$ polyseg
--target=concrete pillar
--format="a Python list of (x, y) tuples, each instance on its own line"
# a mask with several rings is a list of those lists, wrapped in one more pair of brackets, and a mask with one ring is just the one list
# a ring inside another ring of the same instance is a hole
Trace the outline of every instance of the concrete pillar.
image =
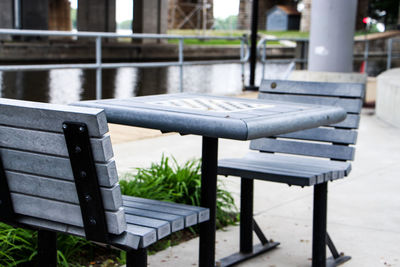
[(48, 30), (48, 22), (49, 4), (48, 0), (21, 0), (21, 28), (24, 29), (47, 30)]
[(248, 30), (250, 29), (251, 17), (251, 1), (249, 0), (240, 0), (239, 8), (238, 21), (238, 29), (241, 30)]
[(309, 32), (310, 30), (311, 12), (311, 10), (312, 0), (303, 0), (304, 8), (301, 15), (300, 30), (300, 31), (305, 32)]
[(108, 32), (116, 32), (116, 0), (79, 0), (78, 3), (77, 25), (78, 31), (85, 31)]
[(71, 20), (71, 13), (70, 4), (68, 0), (49, 0), (49, 30), (68, 31), (70, 31), (72, 27)]
[(311, 17), (310, 42), (308, 61), (308, 70), (313, 71), (342, 72), (352, 72), (353, 68), (353, 41), (354, 37), (357, 0), (337, 0), (333, 1), (319, 0), (313, 0), (312, 4)]
[[(13, 0), (4, 0), (0, 1), (0, 28), (7, 28), (12, 29), (14, 25), (13, 20)], [(9, 40), (10, 38), (10, 36), (8, 36), (0, 35), (0, 40)]]
[[(157, 33), (164, 34), (167, 32), (168, 12), (168, 0), (135, 0), (133, 8), (133, 16), (132, 29), (133, 33)], [(156, 40), (145, 39), (142, 43), (152, 43), (156, 42)]]
[(0, 2), (0, 28), (13, 28), (14, 23), (13, 22), (13, 0), (3, 0), (1, 1)]

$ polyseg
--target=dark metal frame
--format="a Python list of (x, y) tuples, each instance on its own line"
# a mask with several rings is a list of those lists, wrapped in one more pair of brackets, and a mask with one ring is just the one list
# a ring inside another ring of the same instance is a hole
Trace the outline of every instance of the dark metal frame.
[(106, 223), (105, 212), (103, 205), (98, 179), (93, 158), (87, 126), (83, 123), (71, 122), (63, 122), (63, 128), (64, 134), (73, 173), (80, 206), (85, 233), (87, 239), (99, 242), (106, 243), (108, 242), (108, 232)]
[[(240, 218), (240, 251), (238, 252), (223, 258), (218, 262), (220, 262), (219, 266), (232, 266), (241, 262), (245, 261), (270, 250), (277, 247), (280, 243), (276, 242), (269, 241), (265, 236), (256, 222), (253, 217), (254, 189), (254, 180), (252, 179), (241, 178), (241, 195)], [(261, 243), (253, 246), (253, 231), (255, 232)]]
[(13, 207), (11, 197), (7, 180), (1, 157), (1, 154), (0, 157), (0, 219), (4, 221), (11, 222), (14, 220), (15, 216)]

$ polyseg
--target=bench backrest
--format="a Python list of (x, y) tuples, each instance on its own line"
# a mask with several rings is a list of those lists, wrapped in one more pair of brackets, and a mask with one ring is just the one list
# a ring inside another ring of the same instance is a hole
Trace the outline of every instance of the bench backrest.
[(262, 99), (297, 102), (307, 104), (330, 105), (339, 106), (347, 111), (347, 116), (345, 120), (339, 123), (322, 127), (285, 134), (279, 135), (274, 137), (258, 139), (251, 142), (250, 148), (256, 150), (267, 152), (272, 152), (292, 154), (320, 157), (338, 160), (353, 160), (355, 148), (349, 145), (355, 145), (357, 138), (357, 129), (359, 125), (361, 111), (365, 89), (365, 85), (360, 83), (348, 83), (314, 82), (279, 80), (263, 80), (259, 90), (259, 98)]
[[(12, 205), (17, 222), (55, 230), (62, 232), (68, 232), (84, 236), (84, 221), (82, 217), (75, 180), (76, 173), (72, 169), (63, 129), (64, 122), (77, 122), (86, 124), (90, 140), (92, 156), (98, 179), (99, 190), (105, 212), (105, 222), (108, 233), (119, 234), (126, 230), (125, 214), (122, 205), (122, 198), (110, 139), (104, 110), (98, 109), (68, 106), (22, 101), (0, 98), (0, 156), (10, 193)], [(92, 201), (91, 196), (87, 194), (86, 201)]]

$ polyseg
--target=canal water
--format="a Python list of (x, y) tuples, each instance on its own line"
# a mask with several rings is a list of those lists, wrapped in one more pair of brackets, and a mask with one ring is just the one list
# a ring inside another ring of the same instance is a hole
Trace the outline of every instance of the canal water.
[[(69, 69), (67, 70), (33, 71), (0, 72), (0, 97), (61, 104), (67, 104), (75, 101), (95, 99), (96, 76), (94, 70)], [(103, 98), (125, 98), (139, 96), (179, 92), (179, 67), (165, 67), (163, 68), (129, 68), (107, 69), (103, 70), (102, 84), (103, 90)], [(220, 95), (234, 95), (242, 92), (243, 84), (241, 70), (241, 64), (216, 64), (212, 65), (206, 65), (184, 66), (183, 92), (205, 93)], [(265, 73), (265, 78), (280, 78), (288, 65), (282, 64), (272, 64), (267, 66)], [(261, 76), (261, 65), (257, 65), (256, 84), (260, 84)], [(245, 70), (245, 78), (249, 78), (249, 67), (246, 63)]]

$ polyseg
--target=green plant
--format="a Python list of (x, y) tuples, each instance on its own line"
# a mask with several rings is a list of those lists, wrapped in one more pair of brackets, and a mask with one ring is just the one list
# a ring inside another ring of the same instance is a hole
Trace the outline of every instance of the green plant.
[[(9, 225), (0, 222), (0, 266), (14, 266), (36, 260), (37, 252), (37, 232), (20, 228), (15, 228)], [(87, 253), (92, 245), (89, 241), (75, 236), (59, 234), (57, 240), (57, 247), (58, 249), (57, 254), (58, 266), (71, 266), (71, 262), (76, 262), (83, 253)]]
[[(138, 168), (136, 176), (130, 173), (124, 175), (124, 179), (120, 181), (122, 194), (153, 199), (200, 206), (201, 178), (201, 164), (200, 160), (194, 160), (188, 161), (181, 167), (173, 157), (169, 158), (163, 156), (160, 163), (152, 163), (150, 168)], [(217, 208), (216, 215), (218, 228), (234, 223), (237, 219), (237, 210), (233, 198), (229, 192), (223, 189), (220, 182), (217, 191)]]

